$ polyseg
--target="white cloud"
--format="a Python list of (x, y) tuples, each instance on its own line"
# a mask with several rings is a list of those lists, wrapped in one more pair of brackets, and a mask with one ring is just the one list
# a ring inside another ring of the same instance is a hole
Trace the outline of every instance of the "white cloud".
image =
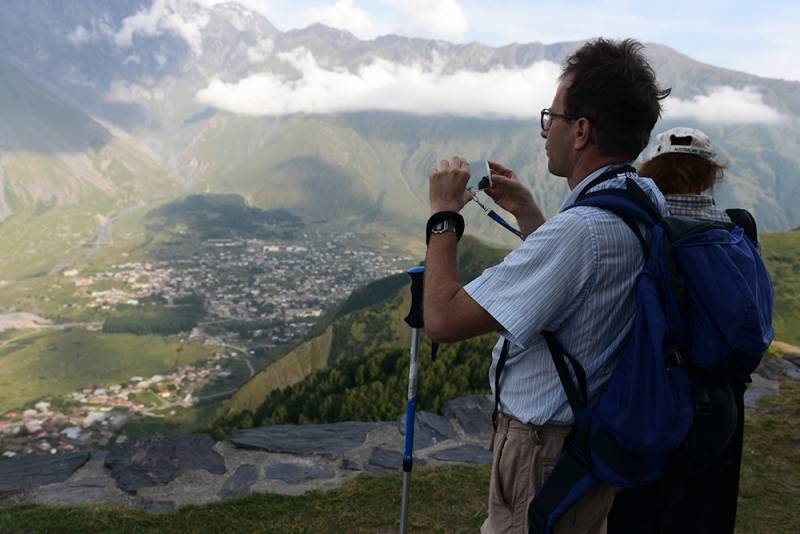
[(526, 119), (538, 116), (539, 110), (550, 102), (556, 87), (560, 68), (553, 62), (541, 61), (525, 69), (496, 68), (487, 72), (467, 71), (445, 73), (438, 67), (399, 64), (377, 59), (353, 72), (345, 70), (327, 70), (319, 66), (312, 54), (304, 49), (278, 55), (300, 73), (300, 78), (292, 79), (270, 73), (256, 74), (232, 83), (214, 79), (195, 96), (199, 102), (238, 114), (271, 116), (298, 113), (330, 113), (365, 110), (378, 110), (424, 114), (445, 114), (468, 117), (500, 117)]
[(260, 63), (261, 62), (271, 55), (274, 49), (274, 41), (271, 39), (259, 39), (256, 45), (248, 48), (246, 54), (247, 52), (248, 61), (252, 64)]
[(706, 95), (695, 96), (690, 100), (682, 100), (674, 98), (668, 98), (665, 102), (664, 118), (675, 119), (689, 118), (708, 123), (773, 123), (781, 120), (781, 115), (764, 103), (762, 94), (752, 87), (737, 89), (727, 86), (713, 87)]
[(114, 33), (105, 21), (100, 21), (92, 20), (90, 23), (90, 27), (79, 25), (70, 33), (65, 38), (74, 45), (79, 46), (99, 40), (107, 37)]
[(81, 25), (79, 25), (74, 31), (67, 35), (67, 39), (74, 44), (78, 45), (86, 43), (96, 38), (94, 34)]
[(176, 33), (187, 42), (197, 56), (202, 54), (202, 31), (210, 19), (207, 14), (180, 9), (181, 0), (154, 0), (151, 6), (123, 19), (121, 28), (112, 37), (117, 46), (125, 48), (131, 47), (133, 38), (135, 34), (154, 36), (169, 32)]
[(269, 0), (183, 0), (186, 1), (192, 1), (207, 7), (211, 7), (218, 4), (233, 3), (239, 4), (255, 12), (265, 14), (269, 12), (272, 6), (272, 2)]
[(402, 30), (398, 33), (406, 33), (417, 36), (435, 38), (453, 41), (462, 41), (469, 27), (468, 20), (460, 3), (455, 0), (385, 0), (386, 2), (400, 7), (412, 21), (412, 26), (407, 32)]
[(318, 22), (331, 27), (348, 31), (361, 38), (370, 39), (379, 35), (376, 23), (372, 19), (368, 12), (355, 6), (354, 0), (337, 0), (333, 5), (313, 7), (304, 13), (303, 17), (307, 24)]

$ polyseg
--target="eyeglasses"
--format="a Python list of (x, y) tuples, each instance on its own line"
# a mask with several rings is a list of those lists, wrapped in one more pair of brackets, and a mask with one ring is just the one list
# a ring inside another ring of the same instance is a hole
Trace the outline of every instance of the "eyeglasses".
[(573, 117), (563, 114), (551, 112), (549, 108), (545, 108), (541, 110), (540, 122), (542, 131), (548, 131), (551, 125), (554, 118), (559, 118), (568, 122), (573, 121), (577, 119), (577, 117)]

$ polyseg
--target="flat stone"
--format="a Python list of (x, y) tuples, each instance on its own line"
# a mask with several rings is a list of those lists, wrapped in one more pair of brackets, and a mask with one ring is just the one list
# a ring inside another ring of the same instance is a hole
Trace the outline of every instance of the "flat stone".
[[(418, 450), (433, 446), (442, 441), (449, 439), (457, 439), (458, 437), (449, 420), (445, 417), (428, 412), (423, 411), (415, 414), (414, 438), (413, 443), (414, 449)], [(400, 420), (399, 429), (402, 435), (405, 435), (406, 423), (407, 416), (404, 414)]]
[(794, 369), (794, 365), (790, 362), (781, 358), (764, 357), (756, 370), (753, 374), (769, 380), (779, 380), (786, 374), (787, 366)]
[(447, 402), (444, 406), (443, 411), (444, 416), (448, 418), (457, 420), (467, 437), (478, 440), (487, 441), (491, 439), (493, 432), (491, 417), (493, 410), (493, 401), (486, 396), (480, 396), (460, 397)]
[(759, 404), (759, 401), (766, 396), (771, 395), (775, 393), (775, 391), (771, 389), (761, 388), (757, 388), (749, 387), (746, 391), (744, 397), (744, 404), (746, 408), (757, 409)]
[(259, 470), (257, 466), (250, 464), (244, 464), (239, 466), (235, 472), (227, 479), (217, 494), (224, 499), (250, 495), (250, 490), (253, 485), (259, 479)]
[(775, 360), (776, 365), (780, 368), (784, 376), (797, 381), (800, 377), (800, 368), (793, 361), (785, 357)]
[[(383, 473), (388, 471), (401, 470), (403, 462), (403, 453), (397, 451), (380, 448), (376, 448), (365, 465), (363, 470), (373, 473)], [(414, 457), (412, 466), (421, 467), (426, 465), (426, 461)]]
[(350, 471), (359, 471), (363, 470), (363, 466), (358, 462), (352, 459), (346, 458), (342, 460), (342, 466), (341, 464), (342, 469)]
[(758, 374), (754, 374), (750, 376), (752, 381), (747, 387), (748, 390), (753, 389), (765, 389), (769, 390), (773, 392), (777, 392), (780, 387), (780, 383), (776, 380), (769, 379), (762, 376)]
[(203, 434), (191, 434), (186, 436), (145, 438), (126, 442), (112, 449), (105, 461), (105, 466), (111, 469), (111, 474), (121, 489), (133, 493), (140, 488), (165, 485), (187, 471), (201, 469), (217, 475), (224, 474), (226, 470), (223, 457), (211, 449), (215, 442), (210, 436)]
[(267, 466), (266, 471), (266, 477), (269, 479), (280, 480), (289, 484), (299, 484), (315, 480), (320, 480), (331, 479), (335, 477), (335, 471), (331, 469), (288, 463), (280, 463)]
[(779, 389), (780, 385), (778, 381), (765, 378), (764, 376), (755, 373), (751, 375), (752, 382), (748, 385), (744, 395), (744, 403), (745, 407), (753, 409), (758, 408), (759, 402), (763, 397), (776, 393)]
[(237, 446), (246, 449), (256, 449), (279, 453), (339, 455), (344, 454), (362, 445), (365, 441), (368, 433), (376, 429), (392, 425), (392, 423), (380, 422), (376, 423), (360, 422), (341, 422), (339, 423), (304, 425), (277, 425), (248, 429), (238, 432), (229, 440)]
[(474, 445), (464, 445), (459, 447), (443, 450), (431, 455), (432, 458), (442, 461), (463, 463), (472, 464), (492, 464), (492, 452), (485, 448)]
[(91, 454), (80, 452), (78, 453), (64, 453), (44, 456), (28, 455), (21, 455), (8, 459), (0, 461), (0, 499), (25, 490), (48, 484), (61, 482), (69, 478), (77, 470), (89, 461)]

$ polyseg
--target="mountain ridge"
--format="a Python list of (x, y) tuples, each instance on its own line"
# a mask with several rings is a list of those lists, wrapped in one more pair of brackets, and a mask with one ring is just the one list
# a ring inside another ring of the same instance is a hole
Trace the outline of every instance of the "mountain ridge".
[[(96, 0), (43, 0), (35, 5), (21, 0), (11, 0), (0, 15), (0, 59), (77, 111), (61, 129), (81, 131), (81, 124), (95, 124), (101, 136), (85, 144), (82, 159), (91, 158), (98, 145), (115, 140), (135, 149), (146, 164), (134, 173), (159, 176), (155, 183), (168, 195), (136, 195), (151, 208), (179, 193), (241, 194), (259, 208), (287, 208), (311, 219), (324, 219), (334, 225), (357, 224), (365, 233), (388, 232), (398, 237), (412, 233), (426, 212), (426, 173), (440, 159), (457, 153), (472, 159), (488, 157), (509, 164), (530, 185), (547, 216), (556, 212), (567, 189), (563, 180), (549, 177), (535, 118), (467, 117), (368, 109), (314, 113), (288, 111), (274, 116), (245, 115), (198, 97), (217, 80), (231, 90), (248, 80), (269, 77), (282, 89), (304, 87), (312, 73), (358, 80), (363, 68), (385, 62), (390, 68), (417, 68), (428, 76), (477, 75), (504, 69), (524, 69), (548, 61), (552, 69), (582, 42), (516, 43), (498, 46), (386, 35), (368, 41), (320, 24), (281, 32), (267, 18), (235, 3), (205, 7), (191, 2), (161, 3), (161, 14), (149, 0), (127, 0), (110, 4)], [(728, 178), (716, 188), (720, 207), (746, 207), (754, 212), (762, 230), (782, 230), (800, 226), (800, 179), (800, 83), (765, 78), (704, 64), (661, 44), (648, 43), (646, 50), (663, 85), (672, 87), (675, 105), (700, 113), (715, 88), (723, 87), (783, 116), (774, 123), (705, 122), (667, 115), (656, 131), (680, 124), (701, 127), (711, 136), (728, 165)], [(41, 191), (58, 190), (62, 167), (58, 162), (25, 163), (36, 170), (0, 192), (0, 211), (4, 217), (25, 209), (34, 223), (37, 201), (24, 193), (26, 188)], [(466, 209), (468, 228), (490, 241), (512, 247), (514, 238), (493, 226), (480, 211)], [(129, 193), (100, 172), (103, 181), (91, 192), (104, 202), (123, 205)], [(4, 163), (14, 157), (21, 140), (45, 138), (9, 127), (7, 148), (0, 150)], [(35, 132), (43, 130), (33, 111), (18, 118)], [(53, 203), (57, 208), (78, 198), (55, 195)], [(0, 242), (11, 226), (0, 225)], [(0, 86), (16, 76), (1, 74)], [(112, 166), (125, 158), (111, 154)], [(83, 137), (76, 135), (63, 141), (76, 143)]]

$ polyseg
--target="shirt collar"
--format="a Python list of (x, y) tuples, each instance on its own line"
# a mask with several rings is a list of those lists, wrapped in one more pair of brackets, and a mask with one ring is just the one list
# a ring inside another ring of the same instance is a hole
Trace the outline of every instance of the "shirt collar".
[(625, 165), (625, 163), (615, 163), (613, 164), (605, 165), (585, 177), (570, 193), (563, 202), (559, 210), (559, 211), (563, 211), (570, 207), (574, 204), (578, 197), (589, 184), (593, 180), (611, 168)]

